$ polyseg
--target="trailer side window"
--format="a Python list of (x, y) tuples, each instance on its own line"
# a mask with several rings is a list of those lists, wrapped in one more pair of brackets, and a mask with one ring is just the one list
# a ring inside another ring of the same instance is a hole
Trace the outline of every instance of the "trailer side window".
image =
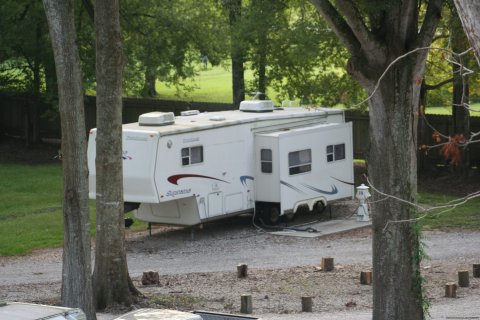
[(182, 165), (185, 165), (184, 166), (203, 162), (203, 147), (201, 146), (198, 146), (194, 147), (182, 148), (181, 151)]
[(261, 149), (261, 172), (266, 173), (272, 173), (272, 150), (270, 149)]
[(336, 145), (328, 145), (326, 148), (327, 162), (331, 162), (345, 159), (346, 155), (345, 154), (345, 144), (338, 144)]
[(289, 160), (289, 174), (292, 175), (303, 173), (312, 171), (311, 170), (311, 164), (312, 160), (311, 155), (311, 149), (307, 149), (298, 151), (292, 152), (290, 152), (288, 156)]

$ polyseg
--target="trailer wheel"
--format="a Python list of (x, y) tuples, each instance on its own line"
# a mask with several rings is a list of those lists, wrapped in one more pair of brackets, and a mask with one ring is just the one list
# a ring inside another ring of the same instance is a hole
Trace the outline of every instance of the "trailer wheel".
[(316, 202), (313, 208), (313, 213), (317, 214), (321, 214), (326, 208), (325, 204), (321, 201), (317, 201), (319, 202)]
[(280, 212), (278, 207), (274, 206), (270, 208), (270, 209), (268, 212), (268, 216), (267, 218), (268, 222), (272, 225), (276, 225), (279, 223), (280, 219)]

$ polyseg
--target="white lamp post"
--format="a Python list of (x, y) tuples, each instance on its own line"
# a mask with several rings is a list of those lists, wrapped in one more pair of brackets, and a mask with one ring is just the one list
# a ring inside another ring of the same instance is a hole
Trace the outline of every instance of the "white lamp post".
[(369, 216), (368, 205), (366, 201), (371, 195), (369, 192), (369, 187), (364, 185), (364, 184), (359, 185), (361, 186), (356, 187), (357, 191), (356, 193), (356, 197), (359, 201), (360, 202), (359, 207), (357, 210), (357, 221), (369, 221)]

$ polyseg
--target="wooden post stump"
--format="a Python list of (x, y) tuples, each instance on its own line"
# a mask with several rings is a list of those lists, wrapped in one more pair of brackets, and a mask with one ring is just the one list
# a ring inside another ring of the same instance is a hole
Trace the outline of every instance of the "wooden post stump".
[(250, 314), (253, 312), (252, 299), (251, 295), (247, 295), (245, 294), (241, 296), (241, 305), (240, 312), (244, 314)]
[(334, 258), (328, 257), (323, 257), (321, 261), (321, 266), (323, 271), (332, 271), (334, 268)]
[(478, 278), (480, 278), (480, 264), (473, 264), (473, 277)]
[(247, 277), (248, 273), (248, 265), (244, 264), (239, 264), (237, 267), (237, 278), (243, 278)]
[(453, 298), (457, 298), (456, 297), (457, 284), (453, 282), (447, 282), (445, 286), (445, 297)]
[(459, 287), (469, 287), (469, 272), (466, 270), (460, 270), (462, 271), (458, 271), (458, 283)]
[(360, 284), (365, 285), (371, 285), (372, 283), (372, 271), (362, 271), (360, 274)]
[(150, 271), (146, 271), (148, 272), (143, 272), (142, 281), (141, 279), (142, 285), (158, 285), (160, 282), (159, 276), (158, 272)]
[(313, 306), (313, 298), (310, 296), (303, 296), (305, 297), (301, 297), (302, 312), (312, 312)]

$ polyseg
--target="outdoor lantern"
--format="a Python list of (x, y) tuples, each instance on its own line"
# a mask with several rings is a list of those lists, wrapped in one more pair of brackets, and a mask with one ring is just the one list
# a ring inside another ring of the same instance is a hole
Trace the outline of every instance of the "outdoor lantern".
[(357, 221), (369, 221), (369, 216), (368, 205), (365, 201), (371, 196), (369, 192), (369, 187), (364, 185), (364, 184), (359, 185), (361, 186), (356, 187), (357, 191), (356, 193), (356, 197), (359, 201), (360, 202), (359, 206), (357, 210)]

